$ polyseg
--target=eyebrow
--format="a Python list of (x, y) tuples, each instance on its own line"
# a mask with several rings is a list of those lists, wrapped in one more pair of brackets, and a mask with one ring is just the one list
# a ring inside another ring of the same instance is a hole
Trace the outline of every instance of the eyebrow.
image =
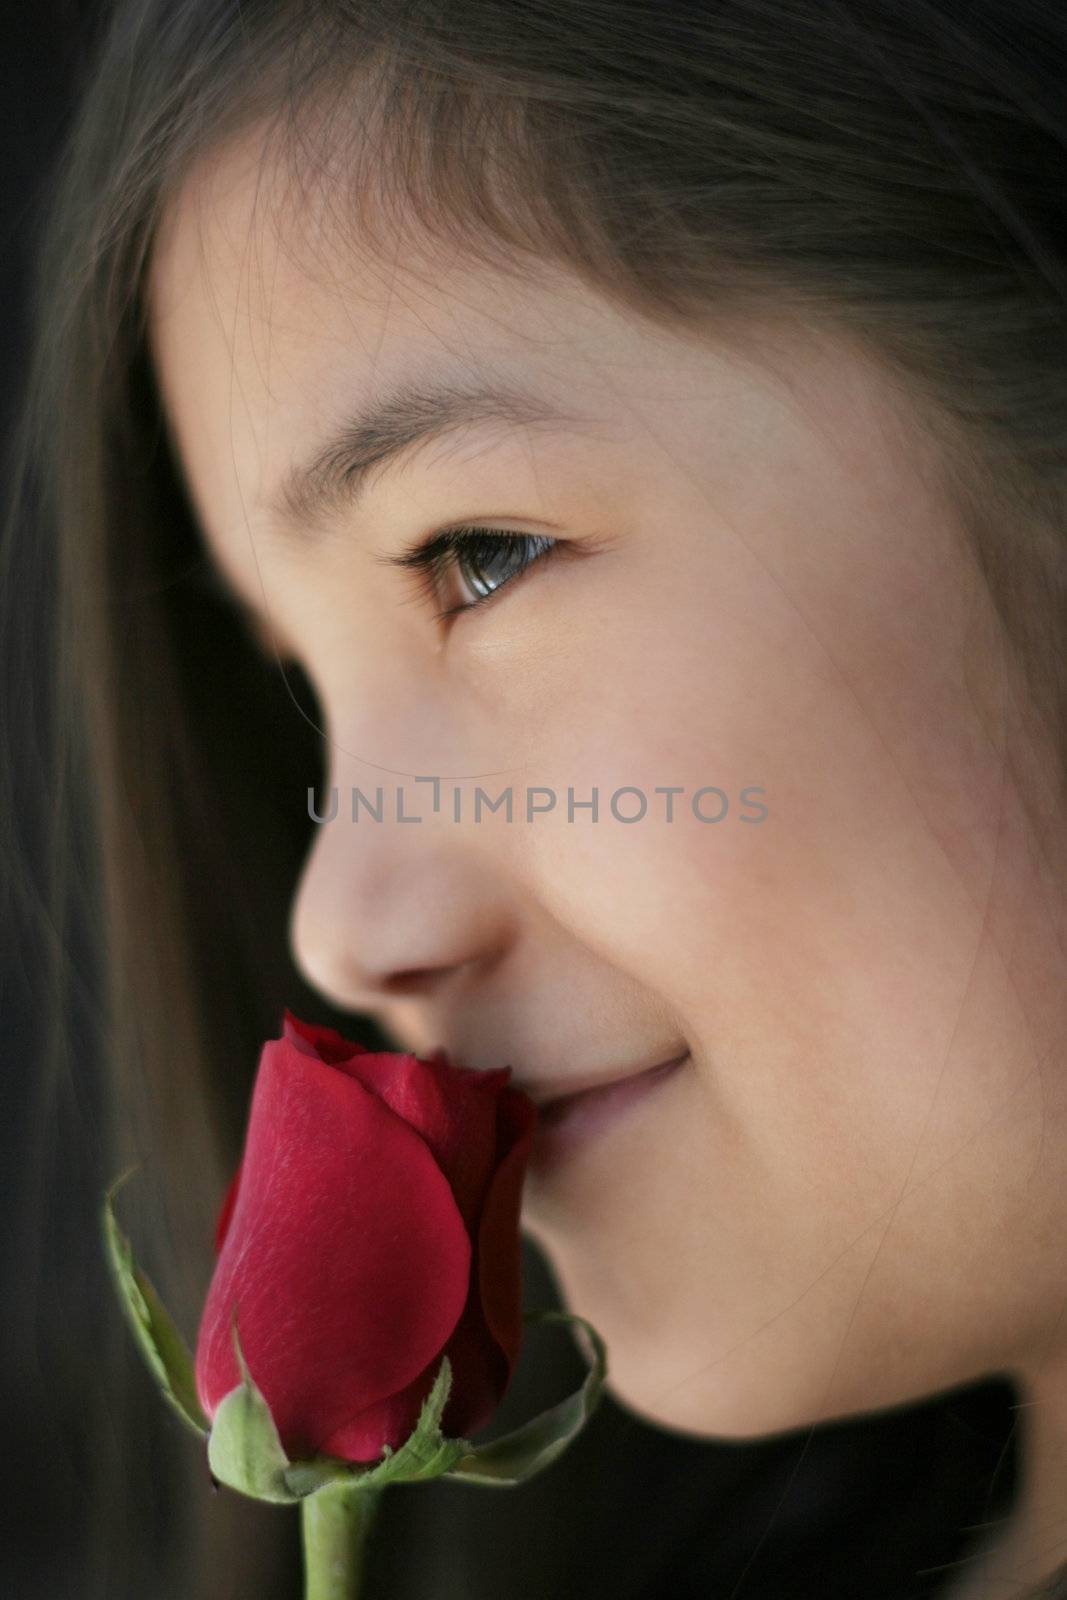
[(590, 422), (531, 390), (507, 383), (463, 382), (444, 378), (427, 380), (404, 380), (381, 398), (355, 411), (306, 461), (291, 468), (266, 503), (267, 515), (300, 542), (321, 537), (344, 512), (353, 508), (383, 472), (409, 462), (412, 456), (435, 440), (462, 429), (499, 423), (509, 430), (534, 426), (590, 432)]

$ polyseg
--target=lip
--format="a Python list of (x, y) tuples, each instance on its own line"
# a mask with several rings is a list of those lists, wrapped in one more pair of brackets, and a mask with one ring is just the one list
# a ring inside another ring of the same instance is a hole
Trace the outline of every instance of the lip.
[(592, 1091), (612, 1088), (667, 1066), (678, 1064), (689, 1052), (684, 1046), (677, 1048), (669, 1058), (662, 1054), (652, 1059), (646, 1058), (647, 1066), (635, 1065), (623, 1070), (616, 1069), (565, 1079), (553, 1079), (519, 1077), (515, 1084), (544, 1111)]
[(676, 1057), (634, 1074), (608, 1081), (540, 1103), (538, 1120), (530, 1155), (530, 1166), (540, 1168), (551, 1166), (575, 1149), (612, 1126), (645, 1100), (690, 1059), (690, 1052), (686, 1051)]

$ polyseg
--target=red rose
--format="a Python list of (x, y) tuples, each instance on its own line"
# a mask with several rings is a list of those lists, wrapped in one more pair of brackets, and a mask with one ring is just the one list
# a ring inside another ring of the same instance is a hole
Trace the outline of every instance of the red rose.
[(208, 1418), (241, 1380), (230, 1327), (234, 1305), (241, 1348), (253, 1380), (266, 1399), (290, 1460), (321, 1453), (357, 1462), (378, 1461), (385, 1445), (398, 1449), (411, 1433), (445, 1354), (454, 1377), (440, 1425), (446, 1437), (469, 1437), (488, 1422), (509, 1386), (522, 1338), (520, 1198), (537, 1110), (526, 1094), (508, 1085), (510, 1067), (479, 1072), (450, 1064), (441, 1051), (427, 1061), (410, 1054), (369, 1052), (330, 1029), (302, 1023), (285, 1010), (282, 1038), (264, 1044), (252, 1098), (243, 1156), (220, 1211), (216, 1236), (218, 1256), (199, 1328), (195, 1366), (198, 1396)]

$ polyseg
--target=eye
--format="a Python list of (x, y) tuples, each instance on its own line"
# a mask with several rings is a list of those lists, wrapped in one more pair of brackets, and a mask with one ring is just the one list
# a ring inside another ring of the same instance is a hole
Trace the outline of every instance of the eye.
[(464, 526), (436, 534), (399, 557), (385, 557), (387, 564), (415, 571), (419, 575), (421, 591), (434, 601), (440, 598), (445, 579), (453, 575), (473, 593), (473, 598), (436, 612), (435, 619), (439, 621), (487, 603), (506, 586), (521, 577), (534, 562), (543, 561), (560, 547), (560, 542), (544, 535), (519, 534), (486, 527)]

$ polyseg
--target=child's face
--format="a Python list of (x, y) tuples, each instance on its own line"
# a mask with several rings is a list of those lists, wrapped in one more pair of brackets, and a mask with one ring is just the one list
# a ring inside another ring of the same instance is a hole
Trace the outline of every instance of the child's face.
[[(315, 685), (340, 809), (315, 835), (293, 902), (292, 947), (309, 980), (340, 1007), (374, 1014), (398, 1043), (555, 1087), (690, 1055), (649, 1094), (555, 1160), (536, 1158), (525, 1189), (524, 1224), (549, 1255), (568, 1303), (604, 1332), (617, 1397), (664, 1425), (740, 1439), (900, 1402), (1024, 1361), (1059, 1311), (1065, 1211), (1062, 955), (1055, 934), (1063, 858), (1033, 850), (1006, 761), (1031, 761), (990, 607), (931, 478), (934, 455), (886, 379), (846, 344), (772, 324), (722, 339), (665, 334), (552, 271), (526, 284), (442, 255), (365, 261), (330, 244), (319, 213), (283, 227), (248, 146), (181, 198), (162, 234), (151, 281), (154, 355), (195, 506), (218, 565)], [(340, 423), (411, 382), (528, 388), (571, 420), (475, 421), (381, 470), (314, 540), (309, 516), (288, 529), (267, 504)], [(386, 558), (459, 521), (560, 541), (561, 548), (507, 583), (506, 559), (488, 564), (494, 599), (444, 621), (435, 612), (475, 599), (470, 566), (443, 578), (436, 600)], [(383, 786), (383, 820), (350, 817), (353, 786), (373, 801)], [(476, 787), (493, 801), (510, 785), (514, 809), (472, 815)], [(293, 772), (294, 807), (313, 778)]]

